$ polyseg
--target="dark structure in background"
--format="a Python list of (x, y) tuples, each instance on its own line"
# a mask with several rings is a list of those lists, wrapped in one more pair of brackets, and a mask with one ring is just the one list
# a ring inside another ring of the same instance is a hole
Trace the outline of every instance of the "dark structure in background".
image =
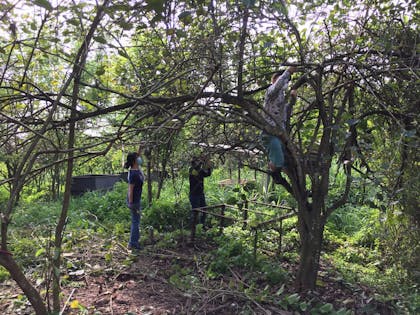
[(85, 175), (81, 176), (75, 176), (72, 178), (71, 191), (71, 195), (76, 196), (81, 195), (86, 192), (91, 191), (95, 191), (99, 190), (102, 191), (111, 190), (116, 182), (124, 180), (123, 175)]
[[(72, 176), (71, 195), (76, 196), (82, 195), (84, 193), (90, 191), (105, 191), (113, 189), (114, 184), (119, 181), (127, 182), (128, 172), (123, 172), (116, 175), (106, 175), (96, 174), (77, 176)], [(169, 177), (167, 172), (161, 173), (163, 172), (153, 171), (151, 173), (151, 181), (157, 181), (159, 176)]]

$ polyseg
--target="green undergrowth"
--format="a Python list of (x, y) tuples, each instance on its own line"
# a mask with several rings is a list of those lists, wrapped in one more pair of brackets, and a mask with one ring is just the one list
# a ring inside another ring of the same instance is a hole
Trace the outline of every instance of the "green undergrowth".
[(387, 250), (387, 243), (390, 237), (387, 222), (387, 216), (377, 208), (357, 207), (348, 205), (332, 213), (325, 229), (324, 236), (325, 240), (324, 245), (326, 249), (323, 258), (332, 261), (334, 266), (339, 272), (345, 281), (350, 284), (362, 284), (368, 286), (373, 290), (375, 298), (379, 301), (393, 305), (397, 314), (417, 314), (420, 310), (419, 284), (407, 273), (407, 269), (400, 265), (392, 262), (392, 258)]
[[(231, 300), (231, 305), (236, 307), (234, 314), (255, 314), (261, 311), (256, 305), (263, 309), (275, 307), (279, 311), (296, 312), (296, 314), (353, 314), (352, 311), (323, 301), (315, 296), (311, 297), (300, 295), (293, 291), (293, 275), (288, 267), (291, 263), (296, 264), (291, 259), (279, 260), (277, 256), (270, 255), (258, 250), (255, 255), (253, 246), (249, 239), (249, 232), (240, 228), (231, 226), (226, 228), (223, 234), (219, 234), (219, 230), (216, 226), (205, 231), (200, 224), (197, 229), (197, 246), (203, 250), (203, 246), (209, 250), (205, 252), (199, 252), (194, 258), (194, 265), (187, 266), (180, 264), (174, 264), (169, 278), (169, 282), (187, 295), (208, 294), (206, 286), (210, 288), (216, 286), (223, 294), (224, 303)], [(172, 236), (163, 241), (167, 246), (167, 241), (179, 237), (178, 233), (172, 232)], [(217, 301), (217, 295), (213, 298)], [(212, 248), (207, 248), (210, 244)]]
[[(296, 227), (297, 219), (293, 217), (283, 221), (282, 232), (272, 228), (259, 231), (256, 244), (254, 227), (264, 220), (287, 213), (289, 211), (248, 204), (248, 208), (257, 209), (267, 214), (249, 214), (250, 224), (246, 227), (226, 221), (221, 235), (219, 227), (220, 219), (208, 217), (208, 226), (197, 225), (197, 239), (213, 245), (202, 264), (203, 268), (200, 278), (191, 268), (173, 272), (169, 282), (185, 291), (209, 281), (217, 281), (233, 274), (240, 274), (243, 284), (235, 289), (242, 298), (259, 303), (269, 303), (285, 310), (313, 314), (351, 314), (350, 311), (314, 298), (300, 296), (293, 292), (294, 271), (299, 259), (299, 235)], [(402, 261), (415, 265), (416, 244), (409, 243), (404, 237), (404, 223), (395, 224), (395, 215), (386, 215), (377, 208), (359, 205), (356, 199), (352, 202), (334, 212), (330, 217), (325, 227), (323, 261), (328, 261), (330, 267), (349, 288), (356, 288), (361, 285), (370, 287), (375, 300), (391, 306), (397, 314), (417, 314), (420, 309), (420, 303), (417, 283)], [(75, 245), (92, 236), (102, 238), (107, 259), (112, 260), (110, 250), (116, 243), (125, 244), (129, 234), (130, 217), (125, 201), (127, 187), (126, 183), (118, 183), (111, 192), (90, 192), (71, 200), (63, 246), (64, 251), (72, 251)], [(150, 245), (157, 249), (174, 249), (188, 245), (189, 239), (190, 210), (186, 177), (166, 182), (159, 199), (148, 205), (146, 187), (143, 193), (142, 232), (142, 243)], [(61, 208), (60, 202), (35, 201), (31, 199), (21, 203), (14, 213), (10, 233), (10, 248), (18, 262), (27, 270), (31, 270), (36, 278), (42, 277), (42, 267), (50, 255), (55, 223)], [(242, 216), (246, 200), (256, 199), (278, 205), (295, 206), (287, 193), (277, 186), (267, 192), (262, 176), (256, 180), (249, 174), (242, 174), (252, 179), (246, 187), (236, 185), (221, 187), (218, 182), (226, 177), (220, 172), (215, 172), (206, 182), (206, 196), (208, 205), (225, 203), (234, 206), (227, 214), (238, 217)], [(403, 257), (399, 258), (391, 253), (392, 239), (399, 241)], [(0, 268), (0, 282), (8, 278), (8, 272)], [(246, 314), (246, 302), (242, 312)]]

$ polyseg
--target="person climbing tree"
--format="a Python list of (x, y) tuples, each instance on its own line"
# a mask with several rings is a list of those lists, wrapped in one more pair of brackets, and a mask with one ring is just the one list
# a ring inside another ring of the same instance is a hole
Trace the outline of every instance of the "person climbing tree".
[[(288, 86), (291, 76), (296, 70), (296, 66), (291, 66), (282, 73), (275, 73), (271, 79), (271, 85), (267, 90), (265, 95), (264, 106), (265, 112), (263, 116), (269, 125), (278, 128), (282, 128), (285, 132), (288, 125), (288, 120), (290, 117), (291, 108), (296, 101), (297, 91), (293, 89), (290, 93), (290, 101), (287, 103), (285, 92)], [(287, 166), (285, 156), (286, 155), (285, 146), (279, 137), (263, 132), (262, 135), (262, 142), (268, 154), (269, 162), (269, 172), (276, 184), (280, 184), (284, 182), (284, 180), (281, 176), (280, 172)]]
[[(192, 209), (191, 220), (194, 214), (193, 209), (203, 207), (207, 206), (206, 205), (204, 190), (204, 178), (211, 175), (211, 164), (209, 158), (204, 156), (194, 157), (191, 161), (191, 165), (189, 171), (189, 182), (190, 188), (189, 197)], [(205, 213), (201, 213), (199, 223), (205, 225)]]

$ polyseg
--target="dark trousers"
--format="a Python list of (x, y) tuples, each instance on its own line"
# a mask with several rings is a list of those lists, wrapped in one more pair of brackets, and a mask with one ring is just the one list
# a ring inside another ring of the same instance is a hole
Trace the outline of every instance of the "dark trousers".
[[(198, 195), (189, 195), (189, 197), (192, 209), (203, 207), (207, 206), (206, 205), (205, 196), (204, 194), (200, 194)], [(200, 223), (204, 225), (205, 221), (206, 214), (200, 212), (199, 220), (199, 224)], [(192, 224), (193, 216), (193, 212), (191, 212), (191, 226)]]

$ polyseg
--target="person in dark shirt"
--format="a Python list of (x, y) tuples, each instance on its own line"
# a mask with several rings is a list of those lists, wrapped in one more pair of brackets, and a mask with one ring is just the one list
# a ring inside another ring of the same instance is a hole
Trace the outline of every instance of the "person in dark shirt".
[[(210, 160), (206, 157), (200, 156), (202, 157), (194, 157), (191, 161), (191, 166), (189, 170), (189, 185), (190, 183), (189, 197), (192, 209), (198, 208), (207, 206), (206, 205), (204, 190), (204, 178), (211, 175), (211, 165)], [(199, 223), (204, 225), (206, 216), (205, 213), (201, 213)], [(192, 212), (191, 218), (193, 214)]]
[(127, 155), (127, 159), (124, 167), (129, 169), (128, 176), (128, 184), (127, 201), (127, 205), (130, 210), (131, 214), (131, 220), (130, 237), (128, 247), (131, 250), (140, 250), (141, 248), (139, 243), (140, 233), (141, 203), (142, 188), (144, 180), (144, 175), (140, 168), (142, 163), (142, 159), (137, 152), (132, 152)]

